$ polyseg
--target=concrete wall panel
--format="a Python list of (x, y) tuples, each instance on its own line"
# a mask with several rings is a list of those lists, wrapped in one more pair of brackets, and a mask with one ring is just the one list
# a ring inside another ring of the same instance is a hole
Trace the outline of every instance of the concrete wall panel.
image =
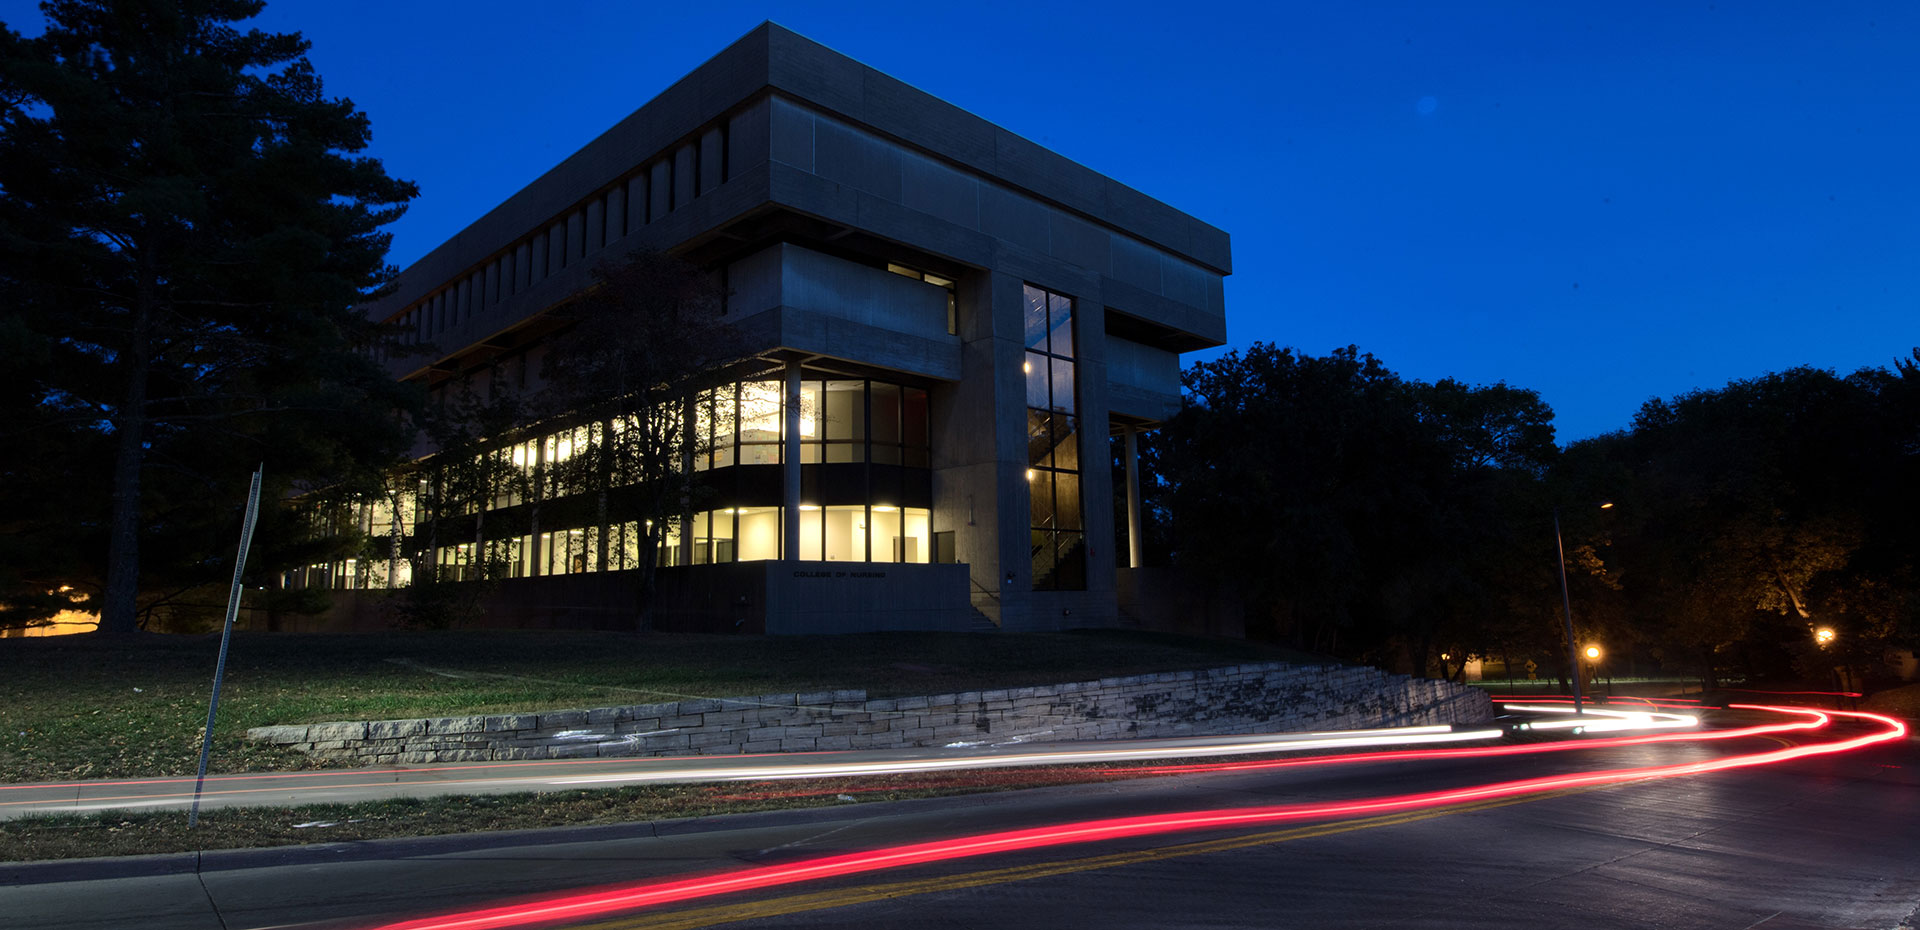
[(771, 158), (775, 161), (809, 172), (815, 171), (815, 119), (812, 112), (778, 97), (770, 99)]
[(981, 231), (991, 236), (1009, 241), (1044, 254), (1051, 248), (1051, 240), (1049, 211), (1043, 205), (994, 185), (983, 185), (980, 194), (980, 209)]
[(1008, 130), (996, 129), (994, 170), (1020, 182), (1019, 186), (1032, 190), (1046, 190), (1049, 195), (1070, 205), (1092, 205), (1100, 202), (1107, 193), (1107, 178)]
[(900, 202), (907, 207), (936, 217), (967, 229), (979, 229), (979, 181), (930, 158), (913, 153), (902, 153)]
[(1111, 258), (1111, 276), (1118, 280), (1138, 287), (1152, 294), (1164, 296), (1161, 269), (1161, 254), (1156, 250), (1129, 237), (1116, 235), (1112, 237)]
[(1049, 220), (1050, 237), (1049, 254), (1058, 259), (1090, 269), (1104, 270), (1111, 251), (1109, 232), (1074, 216), (1051, 209)]
[(820, 118), (815, 120), (815, 173), (830, 180), (895, 201), (901, 198), (901, 154), (899, 149), (871, 136), (833, 120)]
[(1207, 279), (1219, 277), (1189, 262), (1167, 254), (1161, 253), (1162, 294), (1170, 299), (1191, 307), (1205, 308), (1207, 303)]
[(1108, 334), (1106, 338), (1107, 375), (1111, 384), (1124, 385), (1179, 398), (1181, 383), (1179, 359), (1175, 353)]
[(726, 314), (731, 318), (740, 318), (779, 307), (781, 300), (782, 248), (776, 247), (760, 251), (729, 265), (727, 271), (727, 284), (729, 291)]
[(727, 137), (729, 177), (734, 176), (764, 163), (769, 158), (771, 102), (763, 99), (729, 118)]

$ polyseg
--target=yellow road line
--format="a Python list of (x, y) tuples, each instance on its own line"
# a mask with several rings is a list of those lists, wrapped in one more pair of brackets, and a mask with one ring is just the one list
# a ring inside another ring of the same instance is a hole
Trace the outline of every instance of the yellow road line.
[(1594, 790), (1595, 786), (1354, 820), (1129, 852), (795, 895), (757, 901), (627, 917), (585, 925), (576, 925), (576, 930), (687, 930), (740, 921), (765, 918), (902, 897), (1117, 867), (1152, 861), (1219, 852), (1415, 822), (1449, 815), (1497, 808)]

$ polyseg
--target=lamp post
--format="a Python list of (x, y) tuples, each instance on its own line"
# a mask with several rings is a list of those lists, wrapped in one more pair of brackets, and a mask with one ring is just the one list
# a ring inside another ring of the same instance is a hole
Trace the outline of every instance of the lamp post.
[[(1565, 626), (1566, 645), (1569, 662), (1568, 669), (1572, 692), (1575, 714), (1583, 714), (1578, 649), (1574, 635), (1568, 581), (1565, 566), (1564, 544), (1559, 519), (1559, 506), (1553, 508), (1553, 522), (1555, 532), (1559, 574), (1562, 585)], [(1610, 500), (1599, 503), (1599, 509), (1609, 509), (1614, 505)]]
[[(1598, 692), (1598, 664), (1602, 656), (1602, 650), (1598, 645), (1590, 644), (1583, 649), (1583, 655), (1587, 662), (1587, 682)], [(1609, 698), (1611, 693), (1609, 688)]]

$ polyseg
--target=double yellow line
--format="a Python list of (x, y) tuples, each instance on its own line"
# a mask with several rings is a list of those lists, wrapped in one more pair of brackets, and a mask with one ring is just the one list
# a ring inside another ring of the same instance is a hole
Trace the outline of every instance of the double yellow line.
[(577, 930), (689, 930), (740, 921), (760, 919), (923, 894), (964, 889), (1241, 849), (1427, 820), (1450, 815), (1497, 808), (1597, 789), (1580, 788), (1346, 821), (1085, 858), (1049, 862), (913, 880), (868, 885), (787, 896), (737, 904), (720, 905), (628, 917), (577, 926)]

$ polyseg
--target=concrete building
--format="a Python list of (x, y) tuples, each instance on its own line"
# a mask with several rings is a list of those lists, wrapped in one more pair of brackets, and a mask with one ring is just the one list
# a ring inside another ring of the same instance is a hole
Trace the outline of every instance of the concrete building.
[[(404, 325), (435, 352), (394, 363), (395, 375), (441, 390), (535, 384), (544, 347), (542, 315), (588, 286), (596, 263), (632, 250), (665, 250), (713, 270), (726, 284), (725, 316), (754, 342), (761, 367), (715, 393), (718, 414), (701, 424), (714, 448), (697, 465), (720, 490), (720, 502), (671, 532), (659, 558), (663, 626), (796, 633), (887, 628), (1040, 630), (1123, 623), (1121, 594), (1139, 586), (1113, 502), (1127, 495), (1108, 466), (1113, 449), (1179, 409), (1179, 353), (1225, 343), (1222, 277), (1231, 271), (1229, 236), (1216, 228), (781, 27), (764, 23), (401, 273), (397, 291), (366, 312)], [(559, 525), (551, 520), (504, 541), (515, 568), (495, 594), (497, 615), (530, 623), (615, 626), (635, 557), (619, 526)], [(333, 563), (295, 580), (353, 591), (406, 583), (381, 564)], [(567, 434), (530, 435), (501, 454), (530, 472), (568, 452)], [(411, 519), (403, 504), (358, 517), (376, 538)], [(459, 570), (460, 542), (440, 538), (434, 562)], [(368, 609), (347, 596), (334, 619)]]

